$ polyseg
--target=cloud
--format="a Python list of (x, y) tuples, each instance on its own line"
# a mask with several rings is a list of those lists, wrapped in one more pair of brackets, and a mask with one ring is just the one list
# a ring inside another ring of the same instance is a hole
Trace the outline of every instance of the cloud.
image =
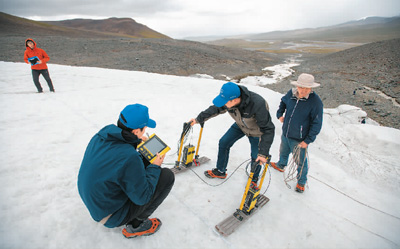
[(400, 14), (400, 1), (396, 0), (332, 0), (328, 1), (318, 0), (246, 0), (162, 0), (69, 0), (36, 0), (28, 4), (22, 0), (2, 1), (1, 10), (7, 13), (36, 20), (61, 20), (77, 18), (83, 18), (102, 19), (112, 17), (129, 17), (157, 31), (174, 38), (181, 38), (187, 36), (227, 35), (270, 32), (268, 31), (319, 27), (333, 25), (368, 16), (394, 16)]
[(111, 17), (115, 16), (119, 17), (128, 16), (140, 16), (151, 15), (163, 11), (173, 11), (179, 10), (179, 6), (175, 5), (173, 1), (153, 0), (136, 0), (132, 1), (122, 0), (114, 0), (110, 1), (98, 0), (57, 0), (36, 0), (27, 4), (27, 2), (23, 0), (15, 0), (11, 1), (4, 1), (2, 8), (6, 13), (14, 14), (20, 16), (41, 16), (44, 18), (48, 17), (50, 20), (57, 16), (88, 16)]

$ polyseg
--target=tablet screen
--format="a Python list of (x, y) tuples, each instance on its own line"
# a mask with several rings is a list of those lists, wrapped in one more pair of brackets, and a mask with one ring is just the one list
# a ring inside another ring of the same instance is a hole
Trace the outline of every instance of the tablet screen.
[(157, 137), (153, 137), (145, 143), (145, 148), (146, 146), (147, 150), (151, 152), (151, 154), (155, 155), (161, 151), (166, 147), (167, 147), (163, 142), (157, 139)]

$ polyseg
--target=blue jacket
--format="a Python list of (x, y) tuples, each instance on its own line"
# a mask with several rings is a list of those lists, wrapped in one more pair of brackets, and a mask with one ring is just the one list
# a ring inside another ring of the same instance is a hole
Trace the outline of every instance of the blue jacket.
[(323, 114), (323, 104), (317, 93), (311, 92), (307, 98), (298, 99), (291, 89), (289, 90), (287, 94), (282, 97), (277, 113), (277, 118), (281, 118), (285, 112), (285, 116), (283, 126), (283, 136), (300, 141), (303, 141), (308, 144), (312, 143), (316, 138), (322, 128)]
[(159, 166), (151, 164), (145, 167), (142, 158), (133, 145), (138, 144), (141, 140), (137, 139), (132, 141), (127, 140), (121, 135), (122, 129), (114, 125), (108, 125), (102, 129), (92, 138), (87, 147), (81, 166), (78, 177), (78, 187), (79, 193), (90, 214), (95, 221), (99, 221), (111, 214), (113, 214), (104, 225), (108, 228), (119, 226), (128, 213), (129, 203), (132, 202), (138, 205), (143, 205), (149, 202), (154, 193), (160, 174), (161, 170)]

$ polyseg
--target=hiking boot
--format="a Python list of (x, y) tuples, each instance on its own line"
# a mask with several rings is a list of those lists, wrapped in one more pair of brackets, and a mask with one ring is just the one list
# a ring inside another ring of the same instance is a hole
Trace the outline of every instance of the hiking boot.
[(300, 193), (303, 193), (305, 189), (305, 185), (297, 183), (296, 188), (295, 190)]
[(275, 169), (281, 172), (284, 172), (284, 169), (279, 167), (276, 163), (272, 162), (269, 164)]
[(216, 178), (225, 179), (227, 175), (228, 174), (220, 172), (217, 168), (213, 168), (215, 169), (205, 171), (204, 173), (206, 177), (211, 178)]
[(122, 234), (127, 238), (132, 238), (140, 236), (148, 236), (153, 234), (158, 231), (162, 223), (161, 222), (158, 218), (151, 218), (153, 219), (148, 219), (144, 221), (136, 228), (135, 228), (130, 224), (129, 224), (125, 226), (127, 227), (122, 230)]

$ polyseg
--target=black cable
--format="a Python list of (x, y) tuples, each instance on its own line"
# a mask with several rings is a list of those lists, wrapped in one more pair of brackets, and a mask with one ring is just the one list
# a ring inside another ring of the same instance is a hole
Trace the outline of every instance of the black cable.
[[(248, 177), (249, 177), (249, 173), (247, 171), (249, 165), (251, 165), (251, 159), (248, 159), (244, 161), (238, 166), (236, 168), (229, 177), (222, 182), (218, 184), (214, 185), (207, 182), (202, 178), (190, 167), (189, 169), (202, 181), (209, 186), (214, 187), (220, 186), (221, 185), (228, 181), (234, 174), (244, 163), (248, 162), (246, 166), (246, 170), (245, 170)], [(271, 172), (268, 170), (267, 170), (269, 174), (269, 181), (267, 186), (264, 192), (263, 191), (263, 195), (265, 194), (269, 187), (271, 182)]]
[(236, 168), (229, 177), (222, 182), (218, 184), (214, 185), (207, 182), (203, 179), (190, 167), (189, 168), (198, 178), (206, 184), (210, 186), (215, 187), (219, 186), (223, 184), (231, 178), (234, 174), (242, 165), (248, 161), (252, 160), (251, 159), (247, 159), (238, 166)]
[(180, 145), (183, 138), (183, 144), (187, 141), (188, 135), (191, 132), (193, 132), (193, 128), (190, 124), (189, 122), (183, 124), (183, 130), (181, 134), (180, 138), (177, 143), (177, 148), (176, 154), (178, 155), (181, 148), (180, 149)]

